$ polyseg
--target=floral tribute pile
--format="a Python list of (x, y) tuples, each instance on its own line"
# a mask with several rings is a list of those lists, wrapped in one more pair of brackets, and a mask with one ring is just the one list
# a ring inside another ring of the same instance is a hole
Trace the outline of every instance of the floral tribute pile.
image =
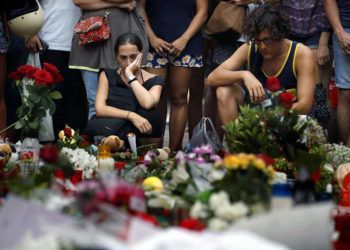
[[(296, 183), (302, 181), (300, 177), (306, 171), (308, 180), (312, 181), (315, 200), (327, 193), (334, 193), (334, 198), (344, 206), (349, 206), (350, 160), (350, 150), (346, 146), (335, 144), (327, 144), (322, 128), (314, 120), (298, 116), (295, 112), (283, 108), (263, 111), (259, 109), (241, 107), (242, 112), (237, 120), (225, 126), (228, 151), (215, 152), (210, 144), (194, 148), (189, 152), (178, 152), (170, 153), (164, 149), (156, 149), (152, 146), (139, 148), (138, 156), (123, 147), (116, 152), (109, 151), (107, 146), (90, 144), (91, 140), (68, 126), (59, 133), (59, 138), (56, 144), (46, 144), (41, 148), (39, 166), (36, 171), (24, 175), (20, 170), (19, 162), (14, 153), (9, 157), (0, 152), (0, 193), (3, 198), (1, 202), (6, 202), (6, 196), (10, 193), (45, 204), (55, 210), (69, 215), (77, 219), (90, 221), (102, 230), (123, 240), (127, 240), (127, 230), (131, 218), (138, 218), (158, 228), (176, 226), (196, 231), (209, 230), (224, 230), (239, 219), (268, 211), (271, 207), (272, 194), (275, 183), (286, 182), (291, 179)], [(53, 201), (51, 197), (60, 197)]]

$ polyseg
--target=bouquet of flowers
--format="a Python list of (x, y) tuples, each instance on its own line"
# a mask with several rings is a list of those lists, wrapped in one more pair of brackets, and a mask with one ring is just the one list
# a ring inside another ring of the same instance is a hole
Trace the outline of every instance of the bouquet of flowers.
[(46, 115), (47, 109), (51, 116), (55, 111), (55, 105), (54, 100), (62, 98), (61, 94), (57, 91), (52, 90), (55, 84), (64, 80), (54, 65), (45, 62), (42, 69), (29, 65), (21, 65), (16, 71), (9, 74), (9, 78), (15, 81), (21, 95), (22, 105), (17, 110), (17, 116), (18, 120), (14, 125), (16, 129), (22, 129), (22, 133), (33, 131), (39, 131), (41, 119)]
[(263, 160), (252, 154), (247, 154), (242, 153), (235, 155), (228, 155), (222, 161), (215, 164), (215, 167), (210, 170), (210, 177), (212, 189), (201, 193), (198, 200), (194, 204), (191, 209), (190, 214), (191, 218), (199, 219), (206, 223), (209, 228), (215, 230), (221, 230), (227, 227), (231, 223), (240, 218), (266, 210), (270, 207), (271, 189), (272, 181), (274, 174), (272, 166), (266, 164)]

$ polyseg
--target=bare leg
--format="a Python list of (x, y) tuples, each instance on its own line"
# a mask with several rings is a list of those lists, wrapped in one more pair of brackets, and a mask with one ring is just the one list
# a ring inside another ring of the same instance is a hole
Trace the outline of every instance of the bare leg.
[(218, 103), (216, 95), (216, 88), (207, 86), (206, 89), (204, 100), (204, 116), (209, 117), (212, 119), (215, 128), (218, 134), (221, 139), (223, 138), (224, 133), (218, 111)]
[[(5, 100), (5, 93), (4, 95), (5, 89), (5, 85), (7, 69), (6, 65), (7, 61), (6, 60), (6, 54), (2, 53), (0, 53), (0, 131), (4, 129), (6, 127), (7, 121), (7, 116)], [(6, 136), (6, 132), (3, 132), (0, 136), (1, 136), (4, 140)]]
[(339, 101), (337, 109), (337, 121), (341, 139), (349, 148), (350, 146), (350, 136), (349, 138), (350, 130), (350, 89), (339, 89)]
[(220, 119), (222, 124), (224, 125), (229, 122), (236, 119), (238, 117), (239, 111), (239, 105), (244, 103), (244, 98), (242, 89), (237, 85), (231, 85), (233, 86), (228, 86), (218, 87), (216, 91), (217, 97), (217, 102)]
[[(166, 123), (167, 111), (168, 96), (167, 78), (167, 74), (168, 70), (165, 68), (156, 68), (158, 69), (152, 68), (146, 68), (144, 69), (153, 74), (159, 75), (159, 76), (163, 77), (164, 81), (165, 81), (165, 85), (162, 92), (161, 98), (158, 104), (158, 108), (160, 112), (161, 116), (161, 120), (163, 127), (163, 135), (165, 132)], [(160, 144), (161, 146), (163, 143), (163, 137)]]
[(169, 145), (170, 149), (174, 151), (182, 149), (182, 143), (185, 127), (186, 127), (188, 111), (188, 104), (187, 97), (192, 73), (192, 69), (190, 68), (171, 66), (170, 69), (168, 81), (169, 85), (169, 90), (171, 106), (170, 117), (169, 131), (170, 137)]
[(204, 69), (202, 68), (196, 68), (194, 69), (193, 70), (192, 77), (190, 83), (189, 101), (188, 112), (188, 120), (189, 138), (191, 138), (194, 127), (196, 126), (202, 117), (203, 113), (203, 103), (204, 81)]

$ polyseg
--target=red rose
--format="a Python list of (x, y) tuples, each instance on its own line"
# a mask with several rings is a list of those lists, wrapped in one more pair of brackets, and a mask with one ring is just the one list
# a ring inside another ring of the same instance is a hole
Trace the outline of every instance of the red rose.
[(72, 136), (72, 131), (70, 127), (66, 127), (64, 130), (64, 135), (69, 138), (73, 137)]
[(261, 159), (265, 162), (266, 165), (274, 165), (275, 163), (275, 159), (270, 157), (270, 156), (264, 153), (260, 153), (262, 154), (258, 154), (257, 157)]
[(83, 171), (81, 170), (75, 170), (73, 175), (70, 177), (70, 181), (75, 185), (82, 181), (83, 177)]
[(156, 218), (146, 213), (142, 212), (138, 212), (137, 214), (136, 212), (136, 217), (140, 218), (141, 219), (154, 225), (154, 226), (158, 226), (160, 225)]
[(11, 72), (8, 76), (9, 79), (14, 81), (21, 80), (23, 79), (25, 75), (24, 76), (23, 72), (19, 72), (17, 69), (17, 71)]
[(59, 72), (57, 68), (57, 67), (52, 64), (48, 63), (44, 63), (44, 67), (43, 70), (46, 71), (51, 74), (51, 75), (53, 79), (53, 83), (62, 82), (63, 80), (63, 78)]
[(274, 92), (275, 92), (281, 89), (281, 87), (280, 80), (276, 77), (268, 77), (266, 81), (266, 87), (269, 91)]
[(196, 219), (190, 218), (185, 220), (184, 220), (180, 222), (179, 226), (183, 228), (185, 228), (189, 230), (196, 231), (201, 231), (205, 229), (205, 225), (200, 221)]
[(284, 107), (285, 108), (289, 109), (291, 108), (293, 104), (294, 96), (292, 93), (284, 91), (285, 92), (280, 93), (279, 98), (280, 105)]
[(38, 85), (43, 85), (48, 86), (53, 84), (53, 79), (51, 75), (51, 74), (46, 71), (39, 69), (35, 69), (37, 70), (33, 73), (33, 77), (35, 81), (36, 81)]
[(17, 70), (23, 74), (24, 76), (28, 78), (32, 78), (33, 76), (33, 75), (37, 69), (37, 68), (34, 67), (30, 65), (23, 65), (21, 66), (20, 66)]
[(40, 151), (40, 158), (49, 163), (55, 163), (57, 161), (58, 155), (58, 148), (54, 145), (50, 145), (46, 144)]
[(54, 176), (57, 180), (58, 179), (64, 180), (65, 178), (65, 174), (63, 170), (61, 169), (55, 169), (54, 172)]

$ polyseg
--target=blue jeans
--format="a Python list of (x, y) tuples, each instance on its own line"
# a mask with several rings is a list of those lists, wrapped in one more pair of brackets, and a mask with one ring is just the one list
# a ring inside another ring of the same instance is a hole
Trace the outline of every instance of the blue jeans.
[(81, 74), (83, 79), (86, 90), (88, 103), (89, 108), (88, 117), (89, 121), (96, 113), (95, 106), (95, 100), (98, 84), (98, 72), (89, 71), (85, 70), (81, 70)]
[[(350, 89), (350, 55), (344, 53), (341, 48), (337, 37), (334, 33), (333, 36), (333, 50), (334, 58), (335, 70), (335, 74), (336, 86), (343, 89)], [(350, 28), (345, 28), (346, 32), (350, 33)]]

